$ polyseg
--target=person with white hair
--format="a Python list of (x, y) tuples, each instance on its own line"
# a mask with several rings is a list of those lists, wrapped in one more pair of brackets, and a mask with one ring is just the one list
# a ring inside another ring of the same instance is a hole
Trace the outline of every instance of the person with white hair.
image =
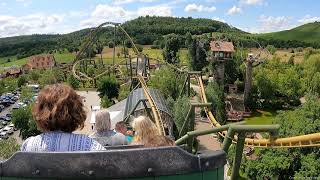
[(119, 133), (113, 130), (111, 130), (111, 125), (110, 116), (109, 112), (105, 109), (96, 112), (95, 132), (88, 137), (90, 137), (99, 142), (101, 145), (106, 146), (125, 145), (129, 144), (128, 143), (125, 136), (121, 133)]

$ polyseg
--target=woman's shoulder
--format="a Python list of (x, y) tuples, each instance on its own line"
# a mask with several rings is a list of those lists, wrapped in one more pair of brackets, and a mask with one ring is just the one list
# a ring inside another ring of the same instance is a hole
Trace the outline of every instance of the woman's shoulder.
[(31, 137), (25, 140), (21, 147), (21, 151), (87, 151), (100, 150), (104, 150), (104, 147), (99, 144), (99, 143), (88, 136), (83, 134), (77, 134), (61, 132), (50, 132), (48, 133), (44, 133), (37, 136)]
[(20, 148), (21, 151), (31, 151), (29, 150), (33, 149), (38, 146), (41, 141), (42, 141), (43, 135), (44, 134), (40, 134), (40, 135), (28, 137), (28, 138), (24, 140)]

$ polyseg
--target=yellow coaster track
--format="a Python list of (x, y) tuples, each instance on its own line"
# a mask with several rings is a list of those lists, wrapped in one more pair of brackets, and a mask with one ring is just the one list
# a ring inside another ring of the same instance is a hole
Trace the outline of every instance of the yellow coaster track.
[(151, 107), (153, 114), (154, 119), (159, 132), (162, 135), (166, 135), (165, 132), (162, 119), (161, 118), (160, 112), (156, 104), (149, 91), (143, 76), (142, 78), (142, 76), (138, 74), (137, 76), (143, 89), (145, 95)]
[[(316, 147), (320, 146), (320, 133), (315, 133), (311, 134), (303, 135), (298, 136), (282, 138), (279, 138), (273, 141), (269, 139), (262, 139), (246, 138), (245, 141), (245, 145), (251, 147), (265, 147), (282, 148), (303, 147)], [(202, 78), (198, 76), (197, 79), (200, 89), (200, 96), (203, 103), (207, 103), (208, 102), (206, 97), (205, 90), (203, 83)], [(217, 120), (216, 120), (211, 111), (207, 108), (205, 108), (205, 111), (208, 116), (209, 119), (213, 126), (217, 127), (221, 126)], [(220, 133), (224, 138), (227, 134), (227, 131), (224, 131)]]

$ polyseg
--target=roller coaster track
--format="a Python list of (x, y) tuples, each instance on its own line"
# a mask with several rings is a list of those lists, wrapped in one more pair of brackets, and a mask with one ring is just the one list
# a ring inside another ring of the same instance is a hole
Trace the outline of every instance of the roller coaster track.
[[(110, 67), (109, 69), (94, 77), (90, 77), (84, 73), (80, 72), (77, 72), (76, 67), (80, 62), (85, 61), (87, 60), (85, 59), (80, 59), (82, 58), (85, 51), (87, 49), (94, 44), (95, 40), (95, 39), (98, 35), (98, 34), (102, 29), (103, 27), (108, 25), (112, 25), (116, 28), (119, 28), (125, 35), (129, 40), (132, 45), (132, 48), (135, 54), (139, 57), (143, 56), (142, 55), (138, 50), (135, 44), (130, 36), (123, 28), (119, 23), (109, 22), (105, 22), (94, 29), (90, 31), (90, 33), (86, 38), (82, 44), (82, 45), (73, 62), (72, 72), (75, 78), (81, 81), (93, 80), (98, 78), (110, 72), (110, 71), (119, 70), (121, 71), (119, 65), (116, 64)], [(124, 63), (125, 59), (118, 63), (119, 64)]]
[[(282, 148), (305, 147), (320, 147), (320, 133), (315, 133), (311, 134), (303, 135), (293, 137), (279, 138), (275, 140), (263, 139), (245, 138), (245, 145), (251, 147), (265, 147)], [(95, 39), (102, 28), (107, 25), (113, 25), (121, 30), (127, 37), (130, 41), (133, 46), (133, 50), (138, 57), (141, 57), (142, 55), (138, 50), (132, 39), (129, 35), (118, 23), (107, 22), (102, 24), (90, 32), (89, 36), (88, 36), (76, 57), (73, 66), (72, 70), (73, 74), (77, 79), (82, 80), (92, 80), (97, 78), (106, 74), (112, 70), (119, 68), (119, 65), (116, 64), (104, 72), (100, 74), (95, 77), (91, 77), (81, 72), (76, 73), (76, 65), (80, 62), (85, 60), (80, 60), (84, 52), (89, 46), (93, 44)], [(144, 92), (147, 99), (150, 104), (153, 114), (155, 122), (160, 134), (165, 135), (165, 132), (159, 109), (158, 108), (148, 89), (147, 85), (143, 77), (138, 74), (137, 77), (142, 87)], [(201, 77), (197, 76), (196, 78), (200, 89), (200, 95), (202, 103), (207, 103), (208, 101), (205, 92), (205, 88)], [(221, 126), (212, 113), (208, 108), (204, 108), (207, 116), (214, 127), (219, 127)], [(181, 73), (187, 73), (187, 71), (182, 70), (171, 64), (170, 64), (163, 60), (159, 60), (164, 63), (170, 67)], [(219, 133), (222, 137), (229, 138), (234, 138), (232, 137), (227, 137), (227, 131), (223, 131)], [(237, 137), (235, 137), (234, 142), (237, 142)]]
[(162, 119), (161, 118), (160, 112), (156, 104), (149, 91), (143, 76), (142, 76), (138, 74), (137, 76), (143, 89), (145, 95), (151, 107), (153, 114), (156, 125), (158, 130), (161, 135), (166, 135), (165, 132)]
[[(311, 134), (303, 135), (298, 136), (282, 138), (279, 138), (273, 141), (269, 139), (262, 139), (246, 138), (245, 141), (245, 145), (249, 147), (264, 147), (283, 148), (304, 147), (319, 147), (320, 145), (320, 133), (315, 133)], [(203, 103), (207, 103), (208, 102), (206, 97), (204, 85), (201, 77), (198, 76), (197, 79), (200, 89), (200, 93), (201, 99)], [(215, 118), (212, 112), (207, 108), (205, 108), (205, 111), (213, 126), (217, 127), (221, 126), (217, 120)], [(227, 131), (222, 131), (220, 135), (227, 138), (231, 138), (230, 137), (226, 137), (227, 135)]]
[[(245, 145), (248, 147), (260, 147), (264, 148), (268, 147), (277, 148), (285, 148), (306, 147), (320, 147), (320, 133), (315, 133), (311, 134), (303, 135), (298, 136), (282, 138), (279, 138), (273, 141), (269, 139), (264, 139), (246, 138), (245, 141)], [(196, 75), (196, 79), (200, 88), (200, 93), (201, 101), (204, 103), (208, 103), (208, 101), (205, 92), (205, 88), (201, 77)], [(221, 127), (220, 123), (216, 120), (212, 112), (207, 108), (205, 108), (205, 112), (210, 121), (214, 127)], [(187, 72), (176, 67), (162, 60), (161, 61), (168, 65), (175, 70), (181, 73), (187, 73)], [(223, 131), (219, 133), (222, 137), (227, 138), (234, 138), (232, 137), (226, 137), (227, 135), (227, 131)], [(237, 137), (236, 136), (232, 143), (236, 143), (237, 139)]]

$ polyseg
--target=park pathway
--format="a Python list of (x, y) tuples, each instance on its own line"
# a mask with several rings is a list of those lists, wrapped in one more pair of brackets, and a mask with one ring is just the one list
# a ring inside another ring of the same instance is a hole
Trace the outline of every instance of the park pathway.
[[(197, 138), (199, 142), (199, 150), (219, 150), (223, 148), (221, 148), (221, 144), (218, 140), (217, 136), (216, 136), (213, 134), (208, 134), (210, 135), (206, 135), (197, 137)], [(201, 108), (196, 108), (195, 119), (195, 130), (204, 130), (212, 128), (212, 126), (210, 122), (209, 122), (207, 118), (201, 117)]]

